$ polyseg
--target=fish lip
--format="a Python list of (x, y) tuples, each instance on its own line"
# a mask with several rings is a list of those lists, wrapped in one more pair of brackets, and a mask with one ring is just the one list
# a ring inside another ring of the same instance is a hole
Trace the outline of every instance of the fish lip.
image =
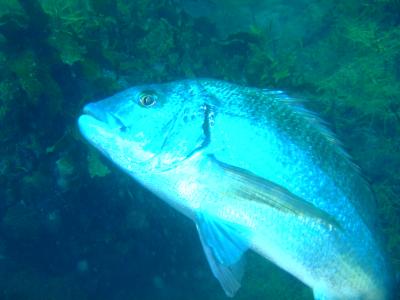
[(126, 131), (128, 127), (123, 121), (121, 118), (112, 113), (106, 112), (104, 111), (95, 104), (97, 103), (90, 103), (86, 105), (85, 105), (83, 109), (83, 116), (88, 116), (95, 120), (97, 123), (101, 123), (103, 127), (107, 127), (110, 129), (115, 128), (113, 129), (117, 128), (122, 132)]
[(104, 123), (91, 115), (91, 114), (84, 113), (78, 117), (78, 126), (81, 132), (84, 133), (88, 131), (88, 128), (98, 127), (101, 123), (102, 124)]
[(95, 103), (88, 103), (83, 107), (82, 112), (78, 120), (78, 126), (82, 134), (89, 140), (93, 139), (91, 136), (94, 131), (96, 131), (95, 128), (105, 128), (106, 123), (106, 119), (103, 112), (96, 107)]
[(90, 116), (98, 121), (103, 122), (105, 122), (106, 119), (103, 112), (98, 109), (96, 109), (96, 107), (94, 103), (88, 103), (90, 104), (86, 104), (83, 109), (83, 114), (86, 115)]

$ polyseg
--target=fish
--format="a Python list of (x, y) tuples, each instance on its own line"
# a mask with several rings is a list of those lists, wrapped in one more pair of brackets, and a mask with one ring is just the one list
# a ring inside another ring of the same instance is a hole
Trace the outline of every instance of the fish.
[(385, 255), (377, 225), (375, 200), (369, 184), (334, 135), (317, 115), (307, 110), (302, 102), (282, 91), (244, 86), (220, 80), (203, 78), (134, 86), (103, 100), (86, 104), (78, 120), (79, 129), (86, 140), (137, 182), (194, 222), (207, 260), (213, 274), (228, 297), (233, 297), (241, 286), (245, 265), (245, 252), (252, 250), (294, 276), (312, 289), (316, 300), (352, 299), (377, 300), (392, 297), (390, 268)]

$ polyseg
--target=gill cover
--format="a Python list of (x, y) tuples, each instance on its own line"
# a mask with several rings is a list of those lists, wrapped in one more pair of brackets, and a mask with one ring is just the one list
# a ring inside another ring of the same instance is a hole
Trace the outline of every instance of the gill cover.
[(194, 154), (203, 149), (210, 143), (211, 135), (211, 128), (213, 120), (213, 112), (211, 106), (205, 104), (200, 105), (189, 105), (182, 109), (170, 123), (168, 128), (165, 134), (160, 153), (157, 158), (160, 164), (160, 167), (171, 168), (175, 167), (177, 163), (179, 163), (189, 158)]
[[(176, 164), (189, 157), (200, 149), (204, 148), (210, 142), (210, 119), (212, 115), (211, 107), (205, 104), (201, 94), (191, 97), (186, 91), (187, 86), (181, 84), (171, 83), (159, 85), (149, 85), (134, 87), (100, 101), (87, 104), (84, 109), (84, 113), (79, 122), (80, 129), (87, 139), (109, 158), (128, 157), (135, 162), (145, 163), (152, 159), (152, 166), (161, 170), (173, 168)], [(113, 159), (117, 164), (121, 163)]]

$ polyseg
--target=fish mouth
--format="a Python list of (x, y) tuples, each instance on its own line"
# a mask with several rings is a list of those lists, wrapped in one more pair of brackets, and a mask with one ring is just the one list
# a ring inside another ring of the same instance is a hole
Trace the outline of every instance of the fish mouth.
[(96, 135), (100, 132), (103, 134), (108, 131), (110, 131), (109, 128), (106, 114), (94, 103), (90, 103), (84, 106), (83, 111), (78, 120), (78, 126), (80, 130), (84, 137), (90, 141), (96, 139)]
[(98, 109), (95, 103), (90, 103), (86, 105), (85, 105), (83, 109), (83, 113), (82, 116), (84, 115), (89, 116), (97, 120), (98, 121), (105, 123), (107, 119), (106, 120), (106, 116), (102, 110)]
[[(110, 158), (110, 153), (121, 151), (120, 147), (126, 147), (140, 159), (137, 159), (136, 163), (144, 163), (154, 158), (154, 154), (150, 152), (146, 152), (143, 148), (143, 144), (138, 142), (133, 141), (126, 137), (120, 132), (124, 132), (126, 127), (119, 118), (111, 113), (102, 111), (95, 103), (89, 103), (83, 108), (83, 112), (78, 119), (78, 126), (81, 133), (86, 140), (106, 156)], [(130, 159), (131, 164), (136, 162), (132, 159)], [(123, 146), (115, 147), (116, 143)], [(122, 166), (121, 162), (116, 163)]]
[(89, 114), (84, 113), (79, 117), (78, 122), (78, 126), (80, 131), (87, 139), (91, 140), (93, 136), (95, 136), (96, 132), (98, 132), (100, 128), (104, 128), (104, 122), (103, 122), (99, 120), (95, 117)]
[(113, 113), (103, 110), (101, 106), (100, 108), (97, 103), (90, 103), (86, 105), (85, 105), (83, 109), (83, 115), (86, 115), (91, 117), (97, 121), (103, 123), (103, 126), (107, 126), (111, 129), (117, 129), (121, 131), (125, 131), (128, 127), (127, 126), (122, 119)]

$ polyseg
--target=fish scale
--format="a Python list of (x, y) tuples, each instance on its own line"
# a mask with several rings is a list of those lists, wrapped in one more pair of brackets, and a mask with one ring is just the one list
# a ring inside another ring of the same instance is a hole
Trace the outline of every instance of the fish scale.
[(86, 105), (79, 121), (80, 130), (87, 140), (131, 176), (173, 207), (194, 221), (198, 230), (201, 243), (212, 272), (228, 296), (233, 297), (240, 287), (243, 274), (243, 256), (248, 249), (255, 251), (295, 276), (313, 289), (315, 299), (361, 299), (370, 300), (389, 299), (391, 284), (389, 271), (379, 244), (378, 232), (372, 228), (373, 218), (371, 211), (373, 196), (368, 185), (334, 136), (317, 116), (307, 111), (296, 101), (280, 91), (244, 87), (223, 81), (208, 79), (198, 79), (133, 87), (104, 100)]

